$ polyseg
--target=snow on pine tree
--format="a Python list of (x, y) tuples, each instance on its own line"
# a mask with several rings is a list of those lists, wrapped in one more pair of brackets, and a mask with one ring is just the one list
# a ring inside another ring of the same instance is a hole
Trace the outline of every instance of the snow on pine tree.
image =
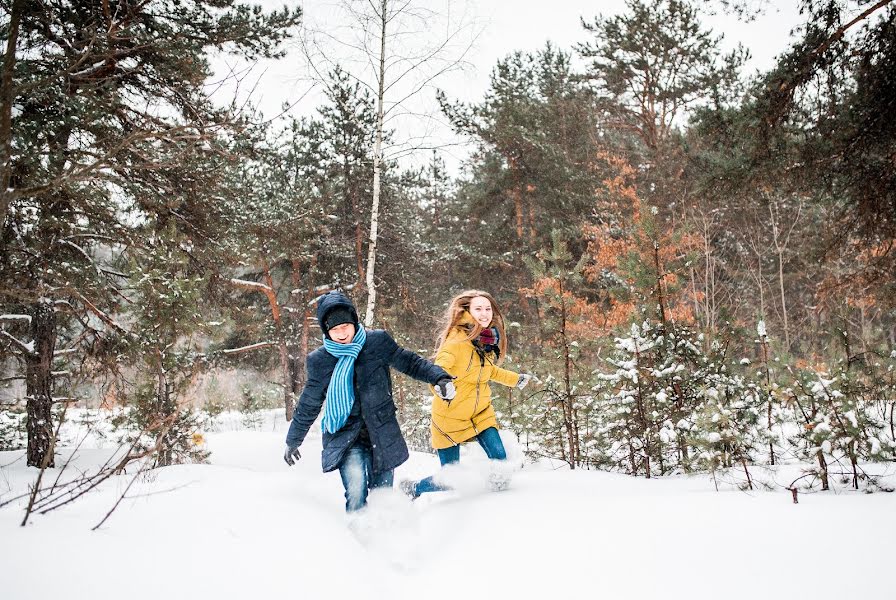
[[(743, 487), (753, 490), (753, 483), (748, 464), (754, 462), (757, 452), (768, 443), (769, 436), (763, 422), (763, 407), (766, 403), (760, 387), (745, 380), (744, 376), (729, 373), (723, 357), (716, 355), (714, 360), (707, 363), (702, 372), (695, 373), (695, 380), (703, 382), (698, 391), (700, 405), (695, 414), (695, 423), (688, 431), (688, 442), (697, 450), (692, 465), (696, 469), (712, 472), (714, 479), (719, 472), (728, 473), (734, 468), (743, 469), (744, 478)], [(716, 341), (711, 348), (716, 354), (722, 347)]]
[(616, 371), (597, 374), (598, 383), (595, 387), (600, 404), (603, 423), (601, 434), (608, 442), (603, 462), (606, 466), (632, 474), (661, 475), (688, 468), (689, 454), (685, 434), (694, 427), (693, 411), (699, 399), (698, 383), (693, 376), (706, 361), (700, 349), (698, 336), (688, 328), (669, 323), (664, 326), (646, 321), (640, 325), (632, 324), (628, 337), (616, 339), (614, 355), (607, 360)]
[(143, 275), (134, 285), (134, 296), (129, 307), (138, 333), (133, 337), (131, 357), (140, 375), (134, 384), (121, 381), (129, 409), (121, 415), (114, 423), (126, 432), (136, 449), (151, 452), (154, 466), (204, 461), (209, 454), (196, 441), (196, 436), (203, 423), (199, 413), (183, 400), (183, 393), (205, 358), (199, 351), (199, 338), (204, 322), (201, 307), (207, 287), (207, 279), (194, 270), (189, 254), (182, 249), (182, 239), (174, 225), (170, 224), (155, 231), (147, 231), (148, 247), (154, 249), (137, 260), (132, 268)]
[(859, 461), (891, 459), (895, 445), (886, 436), (884, 422), (875, 416), (872, 405), (873, 390), (858, 372), (851, 372), (849, 362), (841, 361), (834, 372), (801, 370), (797, 373), (792, 398), (802, 418), (802, 427), (792, 440), (797, 456), (803, 460), (816, 461), (818, 465), (807, 473), (819, 477), (824, 491), (830, 488), (830, 464), (837, 464), (848, 470), (852, 487), (859, 489), (859, 481), (868, 478), (859, 465)]
[[(893, 414), (896, 412), (896, 349), (889, 354), (889, 360), (885, 362), (884, 372), (880, 377), (880, 397), (877, 404), (883, 420), (885, 421), (889, 434), (889, 440), (892, 446), (896, 446), (896, 415)], [(880, 362), (877, 367), (881, 367)]]

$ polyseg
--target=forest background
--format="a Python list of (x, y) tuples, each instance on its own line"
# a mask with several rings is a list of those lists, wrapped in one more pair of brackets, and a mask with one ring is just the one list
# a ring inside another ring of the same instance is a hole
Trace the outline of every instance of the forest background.
[[(282, 406), (287, 419), (303, 386), (305, 355), (320, 344), (313, 301), (331, 288), (351, 294), (370, 325), (386, 328), (405, 346), (431, 356), (440, 315), (452, 294), (471, 287), (492, 292), (508, 317), (509, 367), (539, 377), (526, 391), (496, 390), (500, 422), (515, 433), (529, 456), (650, 477), (692, 471), (728, 472), (752, 487), (751, 466), (791, 461), (807, 464), (803, 485), (829, 488), (832, 469), (855, 487), (876, 485), (862, 462), (892, 460), (896, 444), (896, 322), (894, 308), (896, 217), (896, 2), (805, 0), (792, 44), (768, 71), (744, 73), (745, 49), (726, 50), (700, 18), (710, 7), (747, 20), (765, 3), (630, 2), (613, 17), (583, 16), (584, 43), (511, 54), (495, 65), (485, 97), (469, 103), (439, 93), (440, 116), (475, 147), (460, 175), (450, 175), (438, 145), (398, 139), (387, 118), (403, 109), (402, 96), (390, 99), (389, 77), (432, 65), (422, 81), (458, 63), (435, 52), (415, 55), (401, 43), (401, 28), (427, 20), (427, 10), (407, 2), (346, 3), (378, 77), (370, 87), (348, 67), (314, 61), (325, 96), (315, 117), (264, 119), (243, 102), (221, 107), (208, 96), (212, 54), (225, 52), (249, 61), (283, 55), (284, 45), (299, 39), (311, 59), (317, 50), (300, 31), (301, 9), (271, 11), (219, 1), (89, 2), (2, 0), (3, 53), (0, 104), (0, 343), (5, 391), (0, 437), (3, 449), (26, 447), (29, 466), (53, 467), (58, 427), (69, 405), (109, 406), (133, 458), (161, 465), (205, 459), (199, 435), (205, 418), (228, 407)], [(428, 449), (428, 391), (398, 376), (394, 390), (405, 433), (417, 450)], [(424, 166), (407, 166), (402, 156), (424, 152)]]

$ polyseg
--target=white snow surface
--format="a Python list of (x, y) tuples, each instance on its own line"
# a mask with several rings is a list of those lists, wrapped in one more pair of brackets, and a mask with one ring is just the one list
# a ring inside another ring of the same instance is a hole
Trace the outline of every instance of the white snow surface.
[[(338, 473), (321, 474), (319, 429), (315, 426), (302, 448), (303, 459), (290, 469), (282, 461), (286, 425), (279, 411), (271, 411), (259, 431), (241, 428), (238, 417), (220, 419), (218, 431), (206, 434), (211, 464), (182, 465), (156, 470), (136, 482), (126, 499), (99, 530), (91, 531), (115, 503), (132, 476), (115, 477), (97, 491), (58, 511), (34, 517), (21, 528), (24, 503), (18, 500), (0, 510), (0, 596), (5, 600), (63, 598), (70, 600), (197, 598), (457, 599), (462, 598), (748, 599), (789, 598), (835, 599), (896, 597), (896, 587), (889, 575), (890, 551), (896, 531), (896, 494), (850, 492), (802, 493), (796, 505), (787, 490), (743, 492), (722, 484), (719, 493), (708, 476), (645, 479), (547, 464), (524, 464), (512, 435), (503, 432), (515, 472), (508, 491), (490, 492), (487, 484), (489, 464), (476, 444), (464, 446), (460, 468), (443, 475), (457, 489), (409, 501), (397, 491), (398, 480), (435, 473), (439, 463), (433, 454), (415, 453), (396, 473), (396, 489), (372, 493), (367, 510), (347, 518)], [(28, 489), (37, 471), (25, 467), (22, 451), (0, 452), (0, 502)], [(80, 449), (72, 467), (95, 468), (115, 449), (110, 441), (90, 437)], [(798, 467), (785, 467), (768, 478), (788, 482), (800, 474)], [(72, 445), (56, 455), (58, 465), (72, 452)], [(49, 470), (45, 479), (54, 480), (59, 470)]]

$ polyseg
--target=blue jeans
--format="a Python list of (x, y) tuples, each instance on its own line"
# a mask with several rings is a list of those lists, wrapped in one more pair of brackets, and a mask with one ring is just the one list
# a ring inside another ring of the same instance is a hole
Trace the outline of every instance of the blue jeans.
[[(498, 430), (491, 426), (478, 434), (475, 438), (483, 449), (490, 460), (506, 460), (506, 452)], [(450, 488), (437, 484), (432, 475), (420, 481), (416, 485), (414, 492), (415, 498), (424, 493), (449, 490)], [(456, 445), (448, 448), (437, 450), (440, 461), (442, 466), (459, 462), (460, 454), (460, 446)]]
[(371, 451), (365, 445), (356, 444), (347, 450), (339, 466), (340, 474), (345, 491), (346, 505), (346, 512), (354, 512), (366, 506), (369, 490), (384, 487), (391, 488), (393, 484), (393, 478), (394, 470), (389, 470), (378, 473), (371, 473), (372, 464)]

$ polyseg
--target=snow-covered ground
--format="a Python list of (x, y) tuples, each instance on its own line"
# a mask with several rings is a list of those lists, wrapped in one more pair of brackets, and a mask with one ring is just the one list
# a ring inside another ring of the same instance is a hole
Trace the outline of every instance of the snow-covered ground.
[[(56, 512), (35, 516), (22, 528), (23, 502), (0, 508), (0, 598), (7, 600), (63, 598), (69, 600), (188, 598), (349, 598), (390, 599), (565, 598), (896, 599), (896, 584), (889, 570), (896, 533), (896, 494), (840, 491), (802, 494), (796, 505), (787, 491), (740, 492), (729, 488), (718, 492), (706, 476), (647, 480), (620, 475), (529, 464), (516, 473), (509, 491), (489, 492), (485, 483), (486, 462), (476, 444), (465, 447), (460, 471), (452, 475), (457, 491), (425, 496), (412, 504), (395, 490), (374, 494), (366, 513), (352, 520), (345, 516), (339, 475), (319, 472), (320, 438), (312, 434), (302, 448), (303, 459), (290, 470), (281, 459), (286, 424), (272, 411), (258, 430), (244, 430), (236, 417), (220, 419), (219, 431), (206, 434), (211, 464), (177, 466), (154, 471), (133, 486), (126, 499), (99, 530), (91, 531), (114, 504), (131, 478), (125, 475), (109, 481), (99, 490)], [(28, 489), (35, 471), (24, 467), (21, 451), (0, 453), (0, 501)], [(395, 479), (426, 476), (438, 467), (435, 456), (413, 452), (411, 460), (397, 471)], [(73, 466), (87, 470), (106, 458), (114, 445), (90, 440), (79, 451)], [(788, 482), (797, 471), (791, 467), (774, 478)], [(60, 464), (72, 450), (62, 449)]]

